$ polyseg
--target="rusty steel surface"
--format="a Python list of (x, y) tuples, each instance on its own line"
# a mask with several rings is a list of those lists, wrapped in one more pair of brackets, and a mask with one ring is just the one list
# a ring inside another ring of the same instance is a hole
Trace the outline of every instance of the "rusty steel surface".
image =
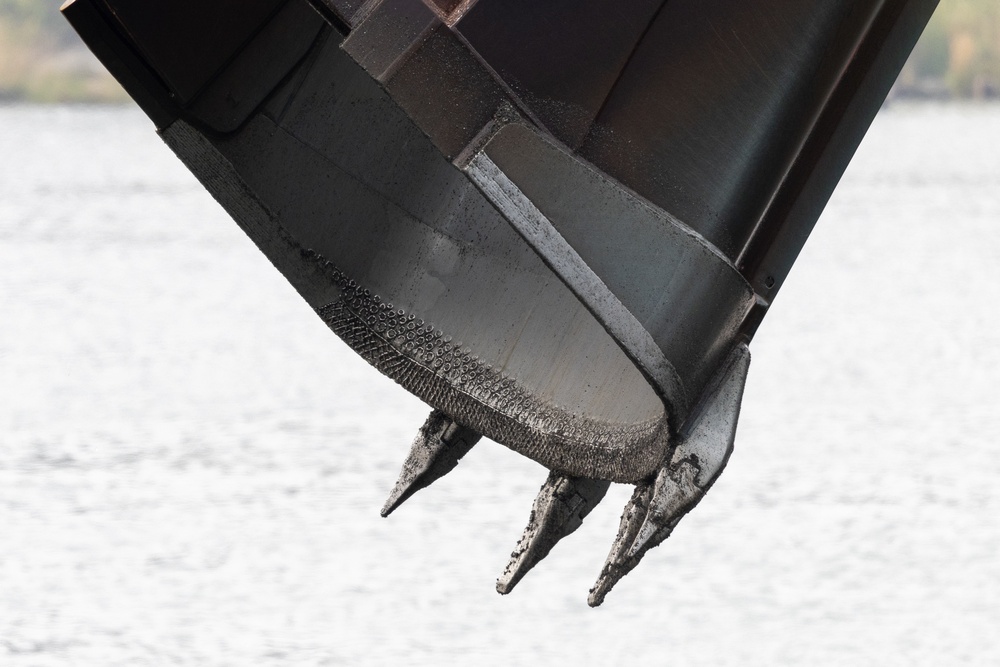
[(612, 586), (668, 535), (720, 475), (732, 451), (753, 335), (933, 9), (937, 0), (643, 0), (632, 3), (506, 0), (260, 0), (249, 3), (209, 0), (149, 6), (134, 0), (74, 0), (63, 9), (70, 22), (156, 125), (164, 140), (329, 326), (363, 358), (434, 408), (413, 446), (383, 515), (447, 472), (485, 435), (539, 462), (551, 471), (498, 589), (506, 593), (563, 538), (576, 528), (613, 482), (637, 485), (589, 603), (599, 605)]

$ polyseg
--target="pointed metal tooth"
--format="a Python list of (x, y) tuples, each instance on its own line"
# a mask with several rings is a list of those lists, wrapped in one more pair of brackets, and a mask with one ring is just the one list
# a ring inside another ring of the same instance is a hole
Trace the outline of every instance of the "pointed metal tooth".
[(650, 502), (652, 498), (654, 485), (649, 481), (637, 485), (622, 514), (618, 533), (596, 583), (589, 592), (588, 603), (592, 608), (601, 605), (608, 592), (627, 574), (638, 564), (638, 559), (628, 559), (625, 554), (634, 542), (645, 520)]
[(528, 524), (504, 572), (497, 582), (497, 591), (501, 594), (508, 594), (524, 576), (539, 562), (546, 557), (553, 547), (563, 538), (575, 531), (590, 512), (604, 497), (610, 485), (609, 481), (567, 476), (552, 471), (542, 486), (534, 502)]
[(744, 344), (733, 351), (696, 415), (683, 429), (669, 463), (660, 468), (655, 481), (640, 483), (625, 509), (619, 532), (606, 562), (588, 598), (589, 606), (598, 607), (615, 584), (638, 564), (647, 551), (662, 543), (672, 532), (682, 517), (697, 504), (724, 469), (733, 448), (741, 402), (750, 360), (749, 352)]
[(684, 460), (673, 466), (663, 466), (654, 482), (639, 485), (626, 507), (618, 534), (603, 568), (588, 598), (588, 604), (593, 607), (600, 606), (607, 594), (621, 579), (638, 565), (647, 551), (657, 546), (668, 538), (680, 520), (700, 499), (705, 492), (695, 484), (699, 469), (692, 461)]
[(413, 494), (428, 486), (454, 469), (460, 460), (481, 438), (480, 434), (457, 423), (441, 411), (433, 410), (413, 442), (409, 453), (402, 467), (398, 481), (381, 511), (381, 516), (386, 517)]

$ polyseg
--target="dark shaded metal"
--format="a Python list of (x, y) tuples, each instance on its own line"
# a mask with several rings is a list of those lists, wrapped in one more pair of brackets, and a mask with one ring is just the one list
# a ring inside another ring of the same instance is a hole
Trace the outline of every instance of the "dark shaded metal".
[(145, 0), (96, 0), (104, 5), (145, 60), (159, 75), (182, 104), (190, 102), (212, 79), (242, 46), (259, 31), (287, 4), (289, 0), (218, 0), (212, 3), (201, 0), (171, 0), (167, 2), (152, 2)]
[(239, 128), (273, 91), (275, 87), (306, 54), (325, 24), (307, 3), (292, 1), (280, 7), (269, 22), (265, 24), (215, 76), (211, 85), (206, 87), (187, 107), (191, 118), (218, 132), (232, 132)]
[(869, 0), (762, 0), (735, 3), (728, 0), (672, 0), (665, 5), (623, 73), (580, 151), (583, 156), (695, 229), (734, 262), (739, 256), (813, 119), (880, 3)]
[(167, 127), (180, 116), (180, 108), (163, 81), (149, 65), (135, 50), (108, 13), (106, 6), (94, 0), (74, 0), (65, 4), (61, 11), (86, 44), (159, 129)]
[(157, 125), (164, 139), (334, 332), (371, 364), (434, 407), (385, 512), (459, 459), (481, 433), (553, 470), (499, 590), (506, 591), (590, 510), (613, 480), (637, 485), (590, 603), (595, 604), (696, 504), (724, 467), (732, 448), (749, 357), (747, 345), (936, 2), (932, 0), (642, 0), (623, 6), (610, 0), (506, 0), (248, 0), (186, 0), (153, 6), (138, 0), (74, 0), (63, 9), (74, 27)]
[(398, 479), (381, 511), (381, 516), (386, 517), (416, 492), (428, 486), (453, 470), (461, 460), (480, 439), (481, 435), (456, 423), (441, 411), (434, 410), (421, 428), (404, 463)]
[[(932, 12), (938, 0), (831, 0), (827, 1), (771, 0), (732, 2), (728, 0), (670, 0), (660, 12), (622, 74), (579, 152), (582, 156), (699, 232), (735, 263), (760, 296), (764, 310), (773, 299)], [(755, 312), (743, 331), (751, 337), (763, 312)]]
[(528, 524), (503, 573), (497, 582), (497, 591), (502, 594), (509, 594), (520, 580), (538, 563), (546, 557), (555, 545), (582, 525), (583, 520), (605, 496), (610, 486), (608, 481), (572, 477), (552, 472), (542, 486), (534, 502)]
[[(226, 2), (217, 3), (186, 0), (180, 3), (152, 3), (136, 0), (75, 0), (63, 7), (63, 12), (111, 72), (161, 129), (168, 127), (175, 119), (182, 118), (211, 132), (233, 132), (252, 114), (285, 76), (303, 58), (326, 24), (304, 0), (255, 0), (247, 5), (245, 14), (238, 10), (239, 20), (228, 21), (235, 8)], [(178, 35), (183, 35), (184, 48), (178, 48)]]
[(610, 3), (604, 0), (478, 0), (454, 26), (469, 45), (525, 105), (547, 130), (571, 147), (577, 146), (583, 139), (636, 46), (664, 0), (633, 0), (629, 2)]
[(342, 32), (347, 33), (355, 22), (356, 18), (365, 4), (365, 0), (309, 0), (326, 19), (339, 28), (343, 28)]
[(456, 33), (444, 25), (438, 25), (419, 45), (384, 85), (393, 98), (431, 139), (448, 160), (456, 158), (491, 120), (498, 110), (512, 101), (503, 87), (476, 56), (468, 50)]
[[(326, 40), (302, 66), (309, 71), (286, 79), (289, 91), (278, 90), (240, 132), (226, 137), (208, 137), (196, 147), (175, 144), (173, 126), (163, 134), (186, 162), (200, 163), (202, 151), (216, 152), (286, 233), (327, 267), (345, 297), (314, 305), (322, 318), (364, 358), (428, 402), (473, 429), (565, 474), (632, 482), (655, 471), (666, 451), (667, 433), (663, 403), (613, 339), (466, 177), (445, 159), (381, 88), (331, 40)], [(194, 169), (212, 193), (228, 192), (236, 185)]]
[(442, 24), (438, 14), (429, 6), (420, 0), (385, 0), (371, 11), (360, 24), (355, 27), (341, 47), (375, 79), (384, 83), (393, 75), (399, 63), (410, 55), (411, 49), (418, 48), (431, 32)]

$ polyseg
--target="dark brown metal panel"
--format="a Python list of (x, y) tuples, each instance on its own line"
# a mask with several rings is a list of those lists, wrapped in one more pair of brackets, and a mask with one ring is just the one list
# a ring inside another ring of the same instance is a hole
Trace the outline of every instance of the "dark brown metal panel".
[(628, 59), (664, 0), (632, 0), (625, 2), (614, 0), (479, 0), (457, 23), (456, 28), (488, 64), (547, 128), (563, 141), (575, 147), (582, 139)]
[(405, 61), (386, 84), (386, 88), (395, 101), (431, 139), (444, 155), (450, 159), (459, 154), (491, 119), (507, 99), (502, 89), (483, 66), (450, 29), (442, 24), (428, 35), (426, 39)]
[(728, 0), (672, 0), (665, 5), (629, 63), (581, 149), (582, 155), (698, 231), (734, 261), (739, 255), (870, 22), (882, 3), (869, 0), (763, 0), (735, 3)]
[(373, 77), (382, 82), (388, 79), (410, 51), (416, 48), (430, 32), (441, 24), (438, 14), (422, 0), (385, 0), (367, 16), (365, 20), (356, 25), (341, 47)]
[(443, 14), (447, 15), (459, 6), (462, 2), (462, 0), (428, 0), (429, 4), (433, 4)]
[(218, 0), (211, 2), (204, 0), (103, 0), (145, 58), (183, 103), (190, 101), (244, 43), (252, 37), (286, 0)]

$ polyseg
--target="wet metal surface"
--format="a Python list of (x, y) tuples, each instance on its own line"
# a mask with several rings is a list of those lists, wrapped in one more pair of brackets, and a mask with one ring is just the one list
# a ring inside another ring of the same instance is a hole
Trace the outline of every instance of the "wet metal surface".
[(558, 473), (551, 473), (540, 489), (532, 508), (528, 524), (503, 573), (497, 582), (497, 591), (502, 594), (509, 594), (520, 580), (545, 557), (559, 541), (576, 531), (582, 524), (583, 520), (605, 496), (610, 486), (610, 482), (566, 476)]
[(420, 430), (403, 465), (400, 476), (381, 511), (382, 517), (387, 517), (400, 505), (419, 490), (425, 488), (453, 470), (463, 458), (481, 438), (480, 434), (465, 428), (456, 423), (438, 410), (434, 410)]
[[(405, 0), (256, 3), (220, 41), (211, 40), (213, 18), (223, 6), (179, 5), (168, 26), (136, 13), (135, 0), (73, 0), (64, 10), (85, 39), (158, 125), (164, 139), (329, 327), (365, 360), (434, 408), (384, 512), (451, 469), (482, 433), (552, 470), (513, 563), (497, 588), (504, 593), (561, 538), (575, 529), (613, 480), (637, 485), (590, 604), (600, 604), (610, 587), (666, 536), (716, 479), (731, 454), (749, 360), (748, 344), (936, 2), (931, 0), (734, 3), (724, 0), (636, 3), (609, 25), (602, 0), (535, 6), (519, 2), (439, 3)], [(193, 47), (175, 39), (171, 24), (191, 22)]]

